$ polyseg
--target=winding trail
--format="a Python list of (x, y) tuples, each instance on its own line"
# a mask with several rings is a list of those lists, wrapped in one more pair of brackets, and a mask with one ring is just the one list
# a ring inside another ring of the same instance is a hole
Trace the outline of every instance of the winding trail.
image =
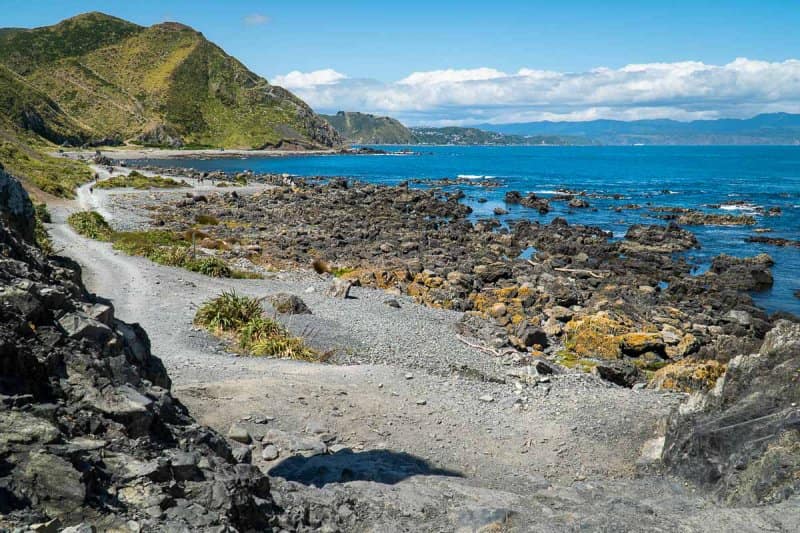
[[(231, 424), (269, 417), (268, 427), (305, 437), (324, 431), (365, 459), (377, 451), (411, 455), (427, 462), (432, 470), (387, 481), (381, 477), (297, 489), (311, 499), (345, 493), (376, 508), (375, 530), (472, 531), (498, 521), (511, 530), (538, 531), (609, 528), (620, 531), (644, 529), (718, 531), (722, 529), (790, 531), (799, 518), (796, 504), (745, 510), (719, 508), (680, 482), (659, 476), (656, 466), (636, 474), (642, 444), (657, 435), (660, 421), (683, 398), (677, 395), (617, 388), (584, 374), (563, 374), (537, 386), (521, 384), (486, 354), (458, 342), (453, 328), (460, 314), (416, 305), (401, 297), (401, 310), (384, 305), (385, 292), (354, 287), (354, 298), (342, 302), (323, 295), (331, 280), (311, 274), (280, 273), (266, 280), (215, 279), (115, 252), (108, 243), (92, 241), (75, 234), (64, 221), (72, 209), (95, 209), (113, 225), (128, 224), (129, 213), (111, 198), (120, 194), (156, 194), (175, 199), (175, 191), (94, 190), (85, 185), (78, 190), (75, 206), (53, 208), (54, 223), (49, 227), (56, 246), (81, 264), (87, 288), (113, 302), (119, 319), (141, 323), (150, 336), (154, 354), (162, 359), (172, 378), (174, 391), (198, 420), (226, 434)], [(300, 295), (314, 314), (287, 320), (287, 327), (308, 337), (312, 344), (342, 352), (364, 364), (324, 365), (274, 359), (238, 357), (227, 352), (224, 344), (193, 327), (192, 320), (198, 305), (225, 290), (261, 297), (278, 291)], [(253, 461), (266, 468), (281, 464), (286, 455), (271, 463), (262, 462), (256, 449)], [(469, 375), (490, 376), (503, 383), (475, 379)], [(435, 474), (434, 468), (455, 472), (458, 476)], [(213, 188), (192, 183), (194, 188), (209, 193)], [(245, 195), (258, 187), (236, 188)], [(373, 464), (361, 463), (363, 470), (376, 470)], [(107, 171), (97, 168), (103, 180)]]

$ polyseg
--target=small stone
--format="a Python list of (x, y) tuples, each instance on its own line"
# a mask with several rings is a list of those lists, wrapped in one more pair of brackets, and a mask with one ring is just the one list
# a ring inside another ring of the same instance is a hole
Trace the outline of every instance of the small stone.
[(270, 444), (265, 446), (262, 450), (261, 455), (262, 459), (269, 461), (279, 458), (280, 453), (278, 449), (275, 445)]
[(245, 444), (249, 444), (252, 442), (252, 438), (250, 434), (246, 428), (240, 425), (235, 424), (229, 429), (228, 436), (229, 439)]
[(252, 459), (252, 449), (248, 446), (237, 446), (232, 449), (232, 453), (235, 461), (242, 464), (247, 464), (251, 463)]
[(414, 375), (410, 373), (406, 373), (405, 375), (405, 379), (408, 380), (409, 380), (413, 379)]
[(349, 297), (349, 292), (352, 286), (352, 281), (343, 279), (337, 277), (327, 291), (327, 295), (335, 298), (346, 299)]
[(479, 398), (480, 401), (487, 403), (493, 402), (494, 400), (493, 396), (486, 394), (488, 395), (484, 395)]
[(418, 399), (417, 401), (416, 399), (416, 404), (422, 406), (427, 404), (427, 400), (423, 399)]

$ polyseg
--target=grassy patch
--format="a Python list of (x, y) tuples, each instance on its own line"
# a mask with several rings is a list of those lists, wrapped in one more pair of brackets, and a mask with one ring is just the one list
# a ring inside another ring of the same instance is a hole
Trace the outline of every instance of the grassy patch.
[(335, 277), (342, 277), (355, 271), (357, 269), (350, 267), (334, 267), (330, 269), (330, 273)]
[(32, 184), (43, 191), (58, 197), (73, 198), (75, 188), (92, 179), (92, 172), (86, 163), (64, 158), (51, 157), (28, 145), (0, 138), (0, 160), (9, 172), (16, 176), (25, 178)]
[(97, 183), (95, 187), (100, 189), (123, 188), (131, 188), (143, 190), (152, 188), (161, 189), (166, 189), (190, 187), (184, 180), (178, 181), (171, 178), (166, 178), (159, 176), (146, 176), (136, 171), (132, 171), (128, 176), (115, 176)]
[(265, 316), (259, 299), (241, 296), (233, 292), (224, 292), (218, 297), (207, 302), (197, 311), (194, 322), (217, 336), (227, 338), (233, 342), (238, 350), (247, 355), (287, 358), (309, 361), (323, 361), (323, 356), (306, 345), (303, 340), (290, 334), (283, 325)]
[(185, 240), (182, 236), (169, 231), (159, 230), (127, 232), (117, 232), (113, 237), (114, 248), (130, 255), (142, 256), (162, 265), (180, 267), (212, 277), (233, 277), (233, 272), (223, 260), (215, 257), (197, 257), (194, 253), (189, 241)]
[(102, 216), (98, 213), (91, 211), (83, 211), (71, 214), (67, 220), (70, 226), (79, 234), (95, 240), (106, 241), (111, 241), (114, 232)]
[(113, 248), (129, 255), (141, 256), (159, 264), (182, 268), (208, 276), (241, 279), (261, 279), (259, 274), (231, 269), (221, 258), (196, 255), (190, 241), (191, 236), (164, 230), (156, 230), (121, 232), (115, 232), (100, 214), (95, 212), (77, 212), (69, 216), (68, 221), (77, 233), (92, 239), (113, 243)]
[(35, 240), (40, 249), (47, 255), (53, 254), (55, 250), (52, 241), (48, 232), (43, 223), (48, 223), (52, 222), (51, 216), (45, 204), (35, 204), (35, 228), (34, 232)]

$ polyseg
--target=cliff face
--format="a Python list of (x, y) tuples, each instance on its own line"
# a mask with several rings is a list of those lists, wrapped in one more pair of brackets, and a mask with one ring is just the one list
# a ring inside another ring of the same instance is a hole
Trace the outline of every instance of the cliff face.
[(341, 137), (352, 143), (361, 144), (410, 144), (415, 142), (414, 134), (397, 120), (389, 117), (379, 117), (374, 115), (357, 112), (345, 112), (341, 111), (334, 115), (324, 115), (325, 119), (340, 133)]
[(138, 324), (127, 324), (115, 318), (113, 306), (85, 292), (77, 266), (64, 258), (46, 258), (30, 239), (32, 204), (16, 180), (0, 170), (0, 402), (0, 529), (50, 523), (53, 529), (89, 521), (99, 529), (123, 528), (132, 521), (145, 530), (202, 530), (225, 527), (241, 530), (269, 530), (277, 519), (268, 479), (253, 465), (235, 463), (231, 450), (220, 435), (195, 423), (170, 393), (170, 381), (160, 360), (151, 355), (148, 338)]
[[(9, 29), (0, 32), (0, 62), (8, 72), (0, 72), (0, 83), (15, 87), (14, 92), (3, 90), (5, 98), (0, 98), (0, 114), (16, 127), (31, 131), (54, 143), (102, 142), (106, 144), (124, 142), (175, 147), (189, 145), (232, 148), (256, 148), (289, 144), (298, 147), (331, 147), (341, 143), (338, 134), (302, 101), (286, 90), (271, 85), (196, 31), (182, 24), (164, 23), (147, 28), (99, 13), (89, 13), (46, 27), (27, 30)], [(19, 118), (27, 115), (38, 117), (34, 121)]]

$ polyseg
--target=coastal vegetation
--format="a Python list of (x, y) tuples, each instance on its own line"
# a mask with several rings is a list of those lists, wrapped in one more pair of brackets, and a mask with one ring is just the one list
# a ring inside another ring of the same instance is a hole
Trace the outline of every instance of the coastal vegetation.
[(34, 234), (36, 243), (43, 252), (47, 255), (51, 255), (55, 251), (52, 240), (44, 224), (52, 222), (52, 218), (46, 204), (35, 204), (34, 209), (34, 219), (35, 225)]
[(94, 187), (100, 189), (125, 188), (132, 188), (142, 190), (154, 188), (157, 189), (169, 189), (190, 187), (184, 180), (178, 181), (171, 178), (166, 178), (159, 176), (146, 176), (136, 171), (132, 171), (127, 175), (120, 175), (111, 177), (97, 182)]
[(68, 218), (68, 223), (79, 234), (92, 239), (112, 243), (114, 248), (129, 255), (141, 256), (161, 265), (178, 267), (212, 277), (245, 279), (250, 278), (260, 278), (259, 274), (230, 268), (225, 261), (218, 257), (198, 254), (196, 244), (197, 235), (192, 235), (192, 232), (181, 234), (167, 230), (115, 231), (99, 213), (92, 211), (83, 211), (71, 214)]
[(203, 304), (196, 313), (194, 322), (219, 337), (229, 340), (237, 351), (245, 355), (298, 359), (306, 361), (322, 361), (324, 356), (306, 345), (303, 340), (290, 334), (286, 328), (278, 322), (265, 316), (260, 300), (251, 297), (241, 296), (232, 291), (222, 293), (217, 297)]

